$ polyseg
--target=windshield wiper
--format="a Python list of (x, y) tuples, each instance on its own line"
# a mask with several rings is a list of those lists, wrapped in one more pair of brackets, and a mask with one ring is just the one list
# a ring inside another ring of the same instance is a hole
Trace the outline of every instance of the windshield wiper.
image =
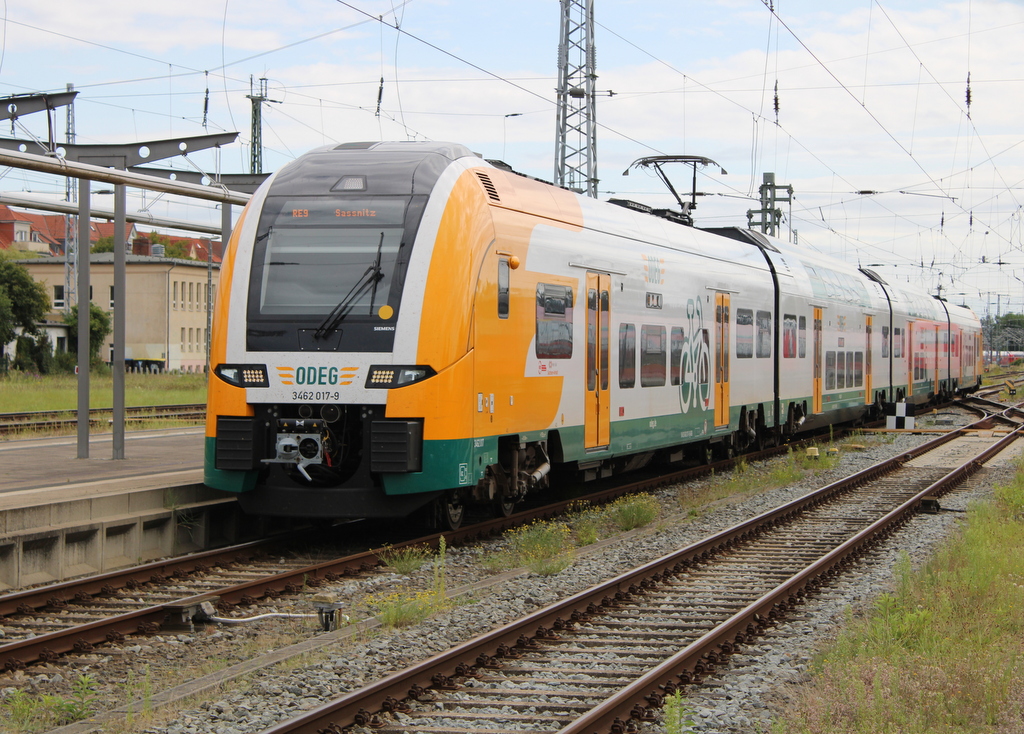
[(371, 314), (376, 292), (377, 283), (385, 277), (380, 267), (384, 234), (382, 230), (380, 237), (375, 260), (359, 278), (345, 297), (332, 310), (316, 330), (313, 335), (315, 339), (321, 339), (336, 328), (348, 314), (354, 301), (365, 292), (367, 288), (372, 288), (370, 307)]

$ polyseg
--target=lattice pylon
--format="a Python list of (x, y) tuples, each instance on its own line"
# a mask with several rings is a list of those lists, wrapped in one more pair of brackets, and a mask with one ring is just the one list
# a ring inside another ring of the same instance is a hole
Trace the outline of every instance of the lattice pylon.
[(597, 79), (593, 35), (593, 0), (560, 0), (561, 9), (560, 38), (558, 55), (557, 118), (556, 125), (555, 184), (597, 197), (595, 84)]

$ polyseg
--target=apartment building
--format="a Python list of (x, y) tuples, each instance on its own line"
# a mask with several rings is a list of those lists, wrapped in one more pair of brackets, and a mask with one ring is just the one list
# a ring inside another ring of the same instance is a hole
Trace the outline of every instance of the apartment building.
[[(203, 372), (207, 365), (208, 317), (219, 279), (219, 263), (139, 255), (126, 255), (126, 313), (125, 348), (126, 370), (150, 369)], [(65, 257), (40, 257), (17, 261), (25, 266), (35, 281), (43, 284), (51, 298), (52, 311), (46, 321), (51, 324), (60, 320), (62, 314), (70, 305), (65, 286)], [(92, 301), (106, 311), (112, 312), (115, 304), (113, 253), (95, 253), (90, 256), (90, 296)], [(113, 345), (111, 334), (100, 356), (106, 361), (113, 361)]]

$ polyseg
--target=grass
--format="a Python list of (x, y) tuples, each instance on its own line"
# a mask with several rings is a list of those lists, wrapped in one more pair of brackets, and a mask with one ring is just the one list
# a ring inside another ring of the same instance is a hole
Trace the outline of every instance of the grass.
[[(77, 410), (78, 377), (72, 375), (37, 375), (12, 371), (0, 377), (0, 392), (5, 412), (15, 412)], [(130, 373), (125, 375), (125, 405), (132, 407), (150, 405), (167, 405), (204, 403), (206, 399), (206, 376), (201, 374), (140, 374)], [(113, 404), (113, 380), (109, 374), (91, 374), (90, 379), (90, 408), (110, 408)]]
[(812, 447), (817, 449), (817, 456), (812, 456), (804, 449), (790, 450), (786, 457), (752, 466), (741, 458), (731, 472), (715, 476), (705, 483), (689, 483), (680, 490), (678, 498), (681, 509), (691, 517), (696, 516), (702, 507), (709, 503), (733, 497), (742, 497), (795, 483), (810, 475), (816, 474), (836, 468), (841, 461), (841, 451), (828, 452), (831, 444), (816, 444)]
[(97, 681), (90, 674), (80, 674), (73, 684), (70, 695), (64, 696), (45, 694), (33, 697), (23, 690), (15, 690), (0, 701), (0, 711), (13, 732), (40, 732), (81, 720), (92, 714), (95, 701), (97, 697), (96, 690)]
[(422, 567), (431, 556), (431, 552), (426, 546), (407, 546), (398, 549), (387, 546), (378, 554), (381, 561), (396, 572), (402, 575), (408, 575)]
[(506, 543), (503, 549), (484, 558), (481, 563), (493, 573), (523, 567), (538, 575), (550, 575), (558, 573), (571, 565), (575, 558), (576, 548), (594, 544), (602, 535), (608, 536), (648, 525), (656, 520), (661, 513), (656, 497), (645, 494), (624, 496), (604, 507), (596, 508), (585, 502), (574, 502), (569, 506), (565, 521), (538, 521), (507, 531), (505, 535)]
[(914, 572), (906, 560), (899, 566), (897, 590), (878, 599), (865, 619), (851, 619), (846, 630), (816, 661), (814, 682), (796, 696), (794, 705), (773, 725), (773, 734), (859, 734), (863, 732), (900, 732), (904, 734), (955, 732), (1013, 732), (1024, 730), (1024, 514), (1024, 467), (1020, 467), (1012, 484), (996, 488), (994, 500), (971, 507), (966, 525), (958, 535), (946, 542), (929, 562)]
[(366, 598), (363, 603), (377, 618), (383, 626), (390, 629), (415, 624), (451, 607), (452, 602), (447, 596), (445, 567), (446, 543), (442, 535), (437, 553), (434, 557), (433, 576), (430, 588), (423, 590), (414, 590), (398, 589), (382, 595), (372, 595)]

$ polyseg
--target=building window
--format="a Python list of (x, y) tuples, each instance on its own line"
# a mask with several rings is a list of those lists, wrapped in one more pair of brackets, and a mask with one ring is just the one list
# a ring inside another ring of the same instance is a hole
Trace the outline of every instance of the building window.
[(188, 285), (188, 306), (189, 310), (194, 310), (194, 283), (190, 282)]
[(115, 307), (115, 292), (114, 287), (112, 284), (109, 288), (109, 307), (112, 311)]
[(181, 327), (181, 351), (185, 353), (186, 347), (186, 331), (185, 327)]
[(53, 308), (58, 309), (62, 309), (66, 306), (65, 293), (65, 285), (53, 285)]
[(193, 328), (188, 328), (188, 350), (193, 352)]
[(173, 281), (173, 287), (172, 308), (177, 311), (178, 307), (178, 281)]

